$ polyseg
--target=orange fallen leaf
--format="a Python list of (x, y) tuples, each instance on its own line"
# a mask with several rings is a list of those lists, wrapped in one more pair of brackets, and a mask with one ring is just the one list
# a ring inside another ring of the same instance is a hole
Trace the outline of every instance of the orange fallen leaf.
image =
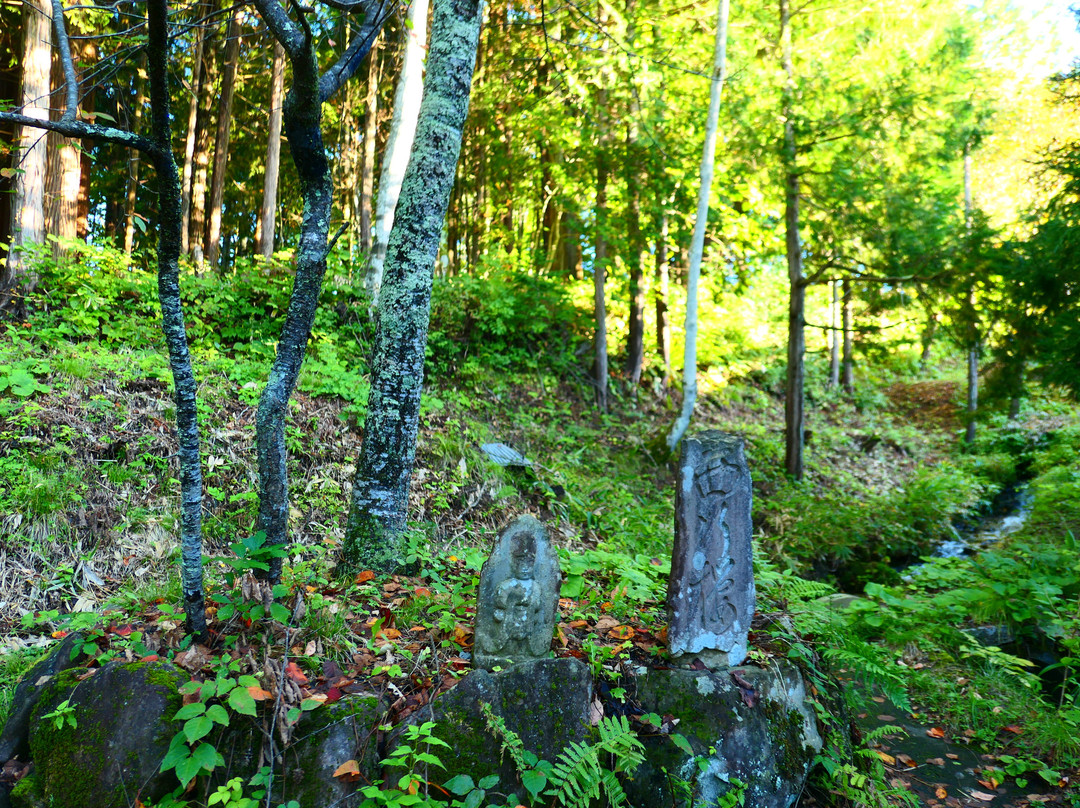
[(950, 759), (951, 760), (958, 760), (959, 756), (957, 754), (953, 753), (946, 753), (946, 757)]
[(295, 662), (289, 662), (286, 667), (286, 675), (296, 683), (299, 684), (307, 684), (309, 680), (307, 677)]
[(1004, 728), (1004, 730), (1015, 734), (1020, 734), (1024, 731), (1020, 726), (1016, 725), (1009, 725)]
[(574, 629), (579, 628), (583, 628), (588, 626), (588, 620), (574, 620), (569, 623), (569, 627)]
[(945, 737), (945, 732), (943, 728), (939, 727), (933, 727), (927, 730), (927, 734), (928, 736), (941, 739)]
[(69, 632), (65, 630), (58, 630), (51, 633), (51, 637), (55, 639), (60, 639), (66, 637)]
[(904, 754), (899, 754), (896, 756), (898, 761), (909, 768), (913, 768), (917, 766), (916, 761), (908, 755)]
[(393, 640), (401, 637), (401, 633), (398, 629), (392, 628), (387, 628), (379, 631), (378, 637), (388, 640)]
[(431, 597), (432, 593), (431, 590), (425, 587), (415, 587), (413, 591), (416, 596)]
[(355, 581), (358, 584), (362, 584), (372, 580), (376, 577), (375, 573), (370, 570), (364, 570), (357, 575)]
[(332, 776), (346, 782), (353, 782), (359, 779), (360, 773), (358, 762), (354, 759), (350, 759), (338, 767), (334, 772)]
[(272, 694), (268, 691), (256, 685), (257, 686), (249, 686), (247, 689), (254, 701), (263, 701), (272, 698)]
[(943, 786), (938, 786), (935, 790), (935, 796), (939, 799), (945, 799), (948, 795), (947, 791)]
[(632, 627), (625, 625), (619, 625), (608, 631), (608, 636), (620, 640), (626, 640), (631, 638), (634, 634), (634, 630)]
[(881, 751), (876, 751), (877, 754), (886, 765), (893, 766), (896, 764), (896, 758), (886, 753)]

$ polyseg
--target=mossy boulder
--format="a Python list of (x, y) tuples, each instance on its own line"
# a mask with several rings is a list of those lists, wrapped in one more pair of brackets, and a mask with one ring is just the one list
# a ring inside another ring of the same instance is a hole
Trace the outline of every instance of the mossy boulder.
[(695, 804), (715, 805), (722, 796), (737, 788), (736, 779), (745, 785), (743, 804), (757, 808), (787, 808), (797, 801), (816, 754), (823, 748), (822, 736), (808, 700), (806, 683), (798, 669), (783, 662), (766, 670), (750, 666), (696, 671), (677, 669), (651, 670), (637, 680), (637, 696), (645, 711), (679, 719), (673, 730), (688, 739), (694, 755), (685, 754), (668, 736), (645, 736), (646, 759), (627, 788), (630, 803), (640, 808), (691, 804), (691, 793)]
[[(339, 701), (302, 714), (281, 760), (275, 767), (275, 788), (272, 801), (276, 806), (295, 799), (302, 807), (332, 805), (336, 808), (350, 808), (360, 803), (355, 793), (358, 786), (368, 784), (377, 772), (380, 758), (378, 747), (378, 728), (385, 713), (385, 706), (376, 695), (348, 695)], [(214, 773), (210, 790), (233, 777), (240, 776), (246, 781), (259, 770), (264, 741), (263, 728), (254, 720), (234, 715), (229, 726), (215, 743), (228, 765)], [(359, 783), (350, 784), (333, 776), (338, 767), (350, 760), (356, 760), (363, 779)]]
[[(500, 792), (520, 791), (513, 762), (501, 752), (500, 739), (488, 728), (481, 705), (489, 705), (493, 713), (505, 721), (506, 726), (520, 737), (526, 749), (552, 762), (569, 742), (587, 740), (590, 729), (590, 710), (593, 698), (593, 679), (588, 669), (575, 659), (543, 659), (518, 663), (503, 672), (473, 671), (454, 688), (411, 716), (406, 725), (435, 721), (435, 735), (450, 744), (451, 749), (433, 748), (447, 768), (431, 778), (440, 782), (460, 774), (468, 774), (477, 780), (491, 774), (500, 774)], [(389, 740), (388, 754), (401, 743), (402, 727)]]
[(29, 737), (31, 714), (45, 688), (58, 673), (75, 666), (72, 651), (83, 644), (83, 636), (77, 632), (69, 635), (43, 659), (36, 664), (24, 677), (17, 686), (13, 698), (13, 708), (0, 736), (0, 764), (16, 757), (24, 761), (29, 759)]
[[(100, 669), (71, 668), (54, 676), (43, 688), (30, 717), (29, 747), (35, 770), (11, 793), (14, 808), (88, 808), (125, 808), (140, 798), (144, 803), (158, 800), (179, 784), (172, 772), (162, 774), (157, 770), (178, 727), (170, 719), (183, 702), (177, 689), (188, 677), (172, 665), (164, 662), (134, 663), (113, 662)], [(76, 726), (44, 718), (66, 700), (72, 708)]]

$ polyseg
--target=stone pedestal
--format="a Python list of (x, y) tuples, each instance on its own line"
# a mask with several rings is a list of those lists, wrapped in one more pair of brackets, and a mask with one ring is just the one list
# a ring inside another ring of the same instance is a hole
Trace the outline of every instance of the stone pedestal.
[(756, 604), (752, 562), (751, 481), (741, 438), (717, 431), (707, 431), (683, 440), (676, 497), (675, 535), (667, 601), (669, 649), (675, 660), (689, 662), (698, 657), (709, 667), (739, 665), (746, 657), (748, 632)]

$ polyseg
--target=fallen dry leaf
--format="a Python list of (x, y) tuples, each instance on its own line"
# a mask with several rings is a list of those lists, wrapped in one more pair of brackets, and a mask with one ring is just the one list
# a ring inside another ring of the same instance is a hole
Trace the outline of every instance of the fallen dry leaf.
[(969, 795), (973, 798), (985, 802), (989, 802), (995, 799), (996, 795), (978, 791), (972, 791)]
[(574, 629), (579, 628), (583, 628), (588, 626), (588, 620), (575, 620), (569, 623), (569, 627)]
[(257, 686), (249, 686), (247, 689), (254, 701), (264, 701), (272, 698), (272, 694), (268, 691), (256, 685)]
[(935, 790), (935, 796), (939, 799), (945, 799), (948, 795), (947, 789), (941, 786), (937, 786)]
[(355, 581), (358, 584), (362, 584), (367, 582), (375, 578), (376, 576), (374, 572), (370, 570), (364, 570), (357, 575)]
[(939, 727), (933, 727), (927, 730), (927, 735), (931, 737), (942, 739), (945, 737), (945, 732), (943, 728)]
[(941, 767), (945, 766), (945, 760), (939, 757), (937, 758), (933, 758), (926, 761), (929, 764), (935, 765)]
[(913, 768), (917, 766), (916, 761), (908, 755), (901, 753), (896, 756), (897, 760), (904, 765), (910, 768)]
[(877, 754), (885, 764), (891, 766), (895, 766), (896, 762), (896, 758), (886, 753), (881, 751), (876, 751)]
[(307, 684), (309, 681), (307, 677), (295, 662), (289, 662), (286, 667), (285, 672), (288, 677), (297, 684)]
[(1009, 725), (1004, 728), (1004, 730), (1014, 734), (1020, 734), (1024, 731), (1020, 726), (1016, 725)]
[(634, 629), (627, 625), (618, 625), (607, 632), (608, 636), (620, 640), (627, 640), (634, 636)]
[(946, 753), (946, 757), (951, 760), (958, 760), (959, 758), (958, 754), (952, 753)]
[(334, 772), (332, 776), (341, 780), (350, 783), (359, 779), (360, 773), (357, 761), (354, 759), (350, 759), (338, 767)]

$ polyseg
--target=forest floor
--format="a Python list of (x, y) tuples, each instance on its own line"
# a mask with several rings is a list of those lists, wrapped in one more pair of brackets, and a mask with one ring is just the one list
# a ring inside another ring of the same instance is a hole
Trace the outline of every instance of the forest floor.
[[(295, 701), (331, 701), (357, 687), (374, 685), (394, 693), (392, 719), (404, 718), (467, 672), (477, 571), (502, 524), (523, 511), (547, 523), (560, 547), (565, 578), (554, 650), (616, 677), (626, 664), (662, 662), (665, 644), (664, 592), (672, 537), (674, 467), (653, 450), (675, 416), (676, 397), (660, 389), (616, 396), (610, 413), (599, 413), (582, 385), (539, 372), (431, 382), (425, 397), (410, 509), (420, 575), (338, 579), (333, 562), (360, 436), (355, 407), (335, 396), (297, 393), (289, 412), (292, 548), (286, 564), (290, 608), (306, 611), (304, 629), (289, 633)], [(704, 388), (694, 427), (720, 429), (744, 436), (752, 474), (761, 613), (790, 613), (816, 663), (870, 674), (862, 718), (887, 715), (879, 700), (907, 689), (913, 700), (886, 709), (920, 744), (910, 749), (897, 739), (874, 740), (882, 781), (933, 806), (1061, 803), (1076, 779), (1077, 743), (1032, 722), (1044, 703), (1037, 697), (1013, 698), (1032, 684), (1013, 655), (923, 638), (905, 626), (875, 623), (892, 608), (914, 622), (941, 611), (935, 600), (945, 590), (974, 586), (969, 568), (944, 566), (918, 583), (905, 583), (897, 570), (931, 551), (965, 519), (975, 520), (1049, 436), (1077, 434), (1077, 412), (1048, 394), (1029, 401), (1021, 424), (988, 419), (977, 452), (958, 449), (959, 371), (947, 363), (930, 379), (897, 372), (862, 381), (855, 394), (811, 388), (806, 480), (795, 484), (781, 473), (783, 401), (772, 369)], [(12, 685), (42, 649), (70, 631), (82, 631), (89, 659), (169, 657), (192, 673), (209, 668), (222, 647), (257, 670), (275, 670), (265, 640), (284, 637), (263, 625), (258, 584), (229, 558), (258, 556), (259, 547), (241, 542), (253, 530), (255, 481), (253, 392), (218, 364), (199, 367), (206, 483), (205, 524), (213, 624), (218, 646), (185, 646), (177, 607), (174, 408), (157, 351), (45, 340), (9, 328), (0, 345), (0, 369), (10, 394), (0, 400), (0, 629), (7, 654), (0, 659), (0, 709), (10, 705)], [(1000, 622), (1024, 626), (1023, 614), (955, 609), (953, 629)], [(528, 468), (499, 468), (480, 447), (491, 442), (508, 445), (532, 462)], [(820, 599), (838, 589), (864, 596), (849, 618), (822, 611)], [(792, 652), (758, 621), (752, 640), (764, 658)], [(1068, 736), (1080, 717), (1047, 709)], [(831, 790), (827, 784), (804, 798), (815, 805)], [(828, 658), (835, 643), (850, 651), (849, 656)]]

